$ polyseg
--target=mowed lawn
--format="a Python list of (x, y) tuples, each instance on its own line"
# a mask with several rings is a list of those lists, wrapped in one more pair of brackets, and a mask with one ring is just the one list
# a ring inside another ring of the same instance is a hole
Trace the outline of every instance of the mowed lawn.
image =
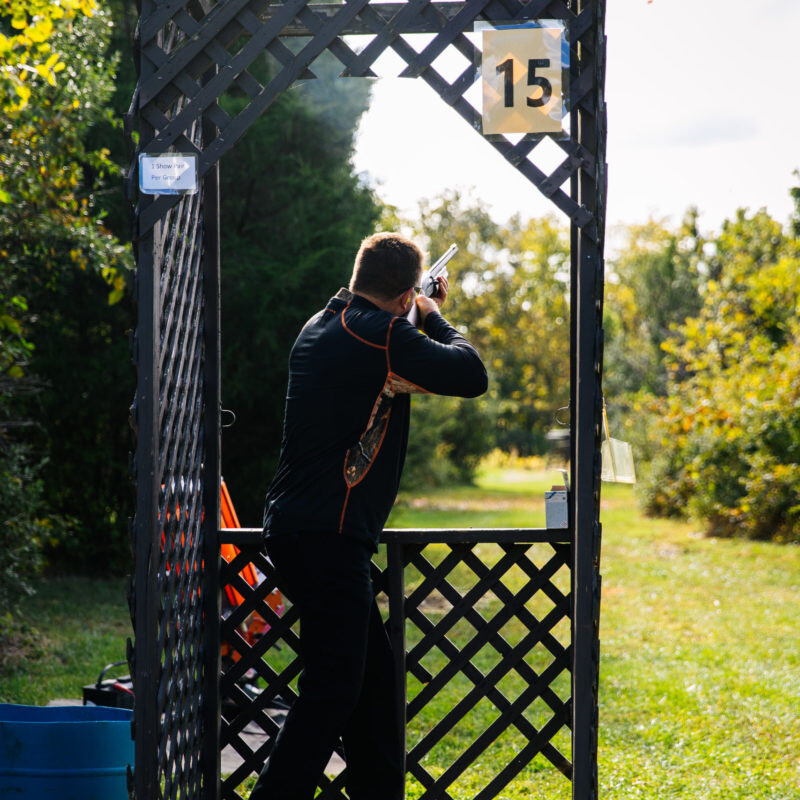
[[(681, 798), (687, 800), (800, 800), (800, 547), (704, 538), (694, 524), (641, 517), (630, 486), (603, 486), (603, 514), (599, 774), (601, 798)], [(34, 629), (0, 667), (0, 701), (42, 704), (55, 697), (80, 697), (80, 685), (92, 681), (105, 663), (122, 658), (129, 628), (123, 581), (58, 580), (40, 583), (36, 597), (27, 604), (26, 623)], [(543, 492), (561, 479), (558, 473), (523, 469), (496, 469), (483, 472), (476, 486), (401, 497), (389, 523), (391, 527), (535, 527), (544, 525)], [(506, 800), (568, 800), (570, 783), (541, 756), (498, 795)], [(495, 707), (484, 699), (470, 719), (432, 748), (424, 763), (431, 775), (443, 773), (468, 743), (498, 716)], [(458, 777), (449, 791), (454, 800), (472, 799), (493, 776), (498, 766), (525, 745), (520, 734), (506, 734), (473, 767)], [(409, 724), (410, 747), (471, 689), (470, 680), (460, 676)], [(511, 699), (521, 681), (513, 674), (504, 676), (498, 687)], [(469, 642), (471, 628), (465, 623), (450, 633), (459, 648)], [(497, 548), (482, 545), (476, 549), (482, 560), (491, 565), (501, 556)], [(488, 617), (496, 612), (499, 601), (482, 598), (477, 610)], [(524, 633), (510, 622), (502, 634), (513, 646)], [(408, 800), (421, 796), (421, 785), (409, 777)], [(433, 672), (443, 660), (435, 652), (422, 661)], [(409, 699), (424, 688), (416, 678), (409, 678)], [(561, 696), (569, 678), (562, 674), (553, 686)], [(443, 559), (448, 548), (432, 548), (431, 561)], [(519, 569), (508, 578), (513, 590), (524, 577)], [(553, 580), (566, 591), (569, 578), (562, 572)], [(410, 569), (406, 583), (413, 588), (420, 576)], [(434, 622), (447, 608), (426, 611)], [(556, 744), (568, 748), (568, 739), (562, 730)], [(474, 661), (481, 670), (490, 668), (478, 655)], [(536, 725), (540, 711), (531, 710), (527, 715)], [(409, 648), (415, 645), (415, 632), (409, 629)], [(532, 664), (538, 672), (547, 667), (545, 662)]]

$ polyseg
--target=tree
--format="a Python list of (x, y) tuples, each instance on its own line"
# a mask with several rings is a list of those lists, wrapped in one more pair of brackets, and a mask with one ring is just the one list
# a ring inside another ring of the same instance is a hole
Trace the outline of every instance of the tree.
[(42, 79), (55, 88), (56, 77), (66, 66), (56, 40), (71, 32), (72, 22), (81, 15), (92, 16), (97, 8), (94, 0), (65, 0), (55, 3), (44, 0), (1, 0), (0, 5), (0, 27), (6, 32), (0, 32), (0, 111), (5, 114), (13, 114), (26, 108), (33, 92)]
[(706, 521), (710, 534), (800, 541), (800, 270), (797, 242), (762, 210), (749, 216), (743, 211), (724, 223), (708, 265), (710, 277), (704, 288), (702, 309), (684, 322), (664, 344), (669, 374), (668, 396), (653, 403), (658, 450), (645, 485), (648, 509), (652, 512), (690, 514)]
[(570, 390), (569, 374), (570, 330), (569, 287), (570, 263), (568, 231), (549, 217), (522, 222), (515, 217), (502, 237), (508, 253), (507, 262), (495, 270), (494, 279), (486, 286), (485, 299), (495, 311), (495, 320), (488, 332), (493, 370), (496, 374), (498, 403), (497, 431), (495, 446), (505, 450), (514, 449), (525, 455), (542, 454), (546, 449), (545, 434), (553, 426), (557, 410), (569, 404)]
[[(0, 154), (3, 166), (0, 176), (0, 223), (3, 227), (0, 243), (4, 266), (0, 291), (0, 324), (6, 333), (0, 346), (0, 364), (6, 376), (21, 378), (31, 350), (23, 332), (30, 313), (26, 297), (18, 290), (26, 285), (28, 272), (34, 274), (33, 282), (45, 283), (53, 276), (55, 245), (64, 230), (69, 231), (73, 245), (67, 251), (73, 264), (86, 269), (86, 255), (101, 242), (102, 232), (93, 219), (94, 196), (91, 190), (85, 192), (84, 170), (91, 170), (98, 178), (115, 171), (106, 151), (87, 149), (82, 137), (102, 113), (100, 106), (112, 85), (113, 64), (98, 69), (91, 49), (104, 53), (108, 20), (102, 13), (93, 22), (77, 13), (93, 14), (94, 3), (69, 1), (63, 8), (59, 4), (10, 2), (4, 10), (12, 17), (11, 25), (22, 32), (9, 38), (0, 34), (0, 75)], [(115, 271), (119, 257), (115, 252), (106, 260), (107, 275), (118, 298), (125, 279)], [(34, 69), (35, 53), (59, 53), (58, 69)], [(8, 89), (26, 87), (21, 95), (15, 89), (16, 101)], [(31, 72), (45, 81), (27, 77)], [(58, 86), (54, 74), (60, 73)]]
[(652, 220), (644, 224), (628, 226), (625, 230), (625, 242), (618, 256), (610, 260), (605, 296), (604, 390), (611, 398), (622, 398), (642, 393), (664, 395), (667, 385), (667, 373), (662, 344), (671, 334), (673, 328), (698, 312), (702, 303), (700, 292), (707, 270), (704, 239), (697, 227), (697, 209), (689, 209), (677, 231), (670, 231), (663, 222)]
[[(451, 285), (446, 314), (480, 351), (490, 375), (489, 392), (477, 400), (425, 397), (414, 401), (414, 438), (428, 446), (419, 448), (412, 442), (404, 486), (454, 477), (469, 480), (480, 457), (495, 447), (514, 449), (525, 455), (545, 452), (547, 430), (552, 426), (556, 410), (569, 403), (569, 248), (567, 232), (549, 218), (522, 221), (517, 217), (504, 226), (494, 222), (481, 205), (455, 191), (421, 203), (417, 221), (400, 223), (390, 219), (385, 225), (405, 224), (434, 259), (455, 241), (460, 251), (448, 266)], [(430, 458), (434, 452), (449, 460), (449, 465)]]
[(632, 444), (640, 469), (659, 452), (659, 440), (652, 435), (651, 414), (654, 398), (663, 397), (668, 392), (669, 379), (663, 343), (688, 318), (698, 313), (702, 305), (702, 291), (709, 272), (709, 254), (713, 247), (698, 230), (696, 208), (689, 208), (678, 228), (672, 229), (663, 221), (651, 220), (644, 224), (627, 226), (623, 231), (624, 241), (619, 253), (610, 258), (605, 290), (604, 321), (604, 364), (603, 387), (608, 413), (611, 435), (628, 441)]
[(72, 549), (74, 565), (95, 566), (98, 558), (119, 562), (120, 555), (127, 552), (127, 536), (119, 502), (121, 473), (127, 499), (126, 451), (125, 414), (132, 391), (132, 373), (128, 365), (125, 328), (130, 326), (130, 308), (122, 302), (131, 260), (129, 252), (106, 228), (97, 209), (97, 195), (107, 179), (119, 173), (105, 149), (92, 149), (87, 143), (89, 131), (108, 116), (104, 107), (113, 90), (114, 59), (106, 58), (111, 20), (104, 10), (90, 16), (75, 14), (70, 26), (54, 28), (47, 43), (62, 59), (57, 82), (31, 82), (25, 104), (0, 111), (0, 156), (6, 202), (0, 203), (0, 250), (3, 260), (0, 305), (3, 328), (15, 334), (0, 351), (8, 394), (4, 398), (2, 431), (23, 447), (15, 451), (25, 466), (26, 481), (41, 473), (42, 501), (49, 515), (82, 520), (70, 533), (62, 526), (51, 526), (44, 539)]

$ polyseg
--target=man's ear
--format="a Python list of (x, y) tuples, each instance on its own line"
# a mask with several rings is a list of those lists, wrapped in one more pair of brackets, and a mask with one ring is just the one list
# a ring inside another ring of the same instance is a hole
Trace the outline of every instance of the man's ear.
[(413, 288), (409, 288), (409, 289), (402, 293), (399, 297), (400, 304), (404, 311), (408, 311), (411, 307), (413, 303), (415, 294), (415, 290)]

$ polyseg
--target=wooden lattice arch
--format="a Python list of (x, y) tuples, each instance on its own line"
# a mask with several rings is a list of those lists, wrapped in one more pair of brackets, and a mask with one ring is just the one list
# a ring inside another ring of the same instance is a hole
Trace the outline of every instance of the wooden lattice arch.
[[(235, 798), (241, 780), (259, 769), (278, 727), (269, 702), (292, 697), (292, 681), (301, 667), (296, 658), (276, 669), (269, 659), (273, 645), (296, 648), (293, 611), (277, 616), (266, 599), (275, 583), (255, 530), (220, 531), (219, 265), (219, 161), (263, 111), (297, 80), (313, 77), (314, 62), (326, 51), (341, 63), (343, 77), (369, 77), (376, 59), (389, 48), (403, 61), (402, 76), (422, 79), (476, 131), (481, 131), (480, 112), (464, 96), (475, 80), (479, 43), (469, 35), (476, 21), (508, 24), (550, 18), (564, 22), (570, 47), (569, 117), (565, 136), (551, 139), (563, 154), (555, 168), (536, 166), (541, 134), (486, 139), (571, 221), (571, 498), (568, 530), (384, 531), (388, 562), (375, 579), (388, 598), (388, 623), (403, 675), (423, 686), (407, 701), (405, 680), (398, 688), (398, 702), (409, 725), (448, 680), (464, 680), (466, 692), (452, 712), (419, 738), (407, 754), (408, 771), (424, 788), (425, 798), (448, 798), (461, 774), (507, 730), (526, 742), (475, 797), (492, 798), (539, 756), (570, 781), (573, 798), (597, 797), (596, 759), (599, 596), (599, 461), (605, 163), (603, 0), (561, 0), (374, 3), (356, 0), (333, 4), (255, 0), (142, 0), (136, 47), (139, 81), (126, 123), (134, 153), (196, 152), (202, 184), (197, 195), (140, 196), (135, 158), (126, 181), (134, 207), (133, 223), (139, 316), (133, 351), (139, 377), (131, 418), (138, 437), (133, 469), (138, 492), (132, 533), (137, 563), (130, 601), (136, 639), (128, 654), (135, 685), (136, 764), (129, 783), (135, 798)], [(492, 703), (497, 719), (458, 755), (443, 774), (432, 775), (424, 759), (478, 703)], [(238, 622), (255, 609), (272, 624), (268, 634), (252, 647), (237, 634)], [(220, 615), (220, 588), (230, 583), (245, 597), (245, 605), (223, 621)], [(254, 703), (246, 702), (237, 678), (254, 668), (268, 686)], [(219, 752), (223, 746), (233, 746), (244, 759), (238, 773), (221, 781)], [(465, 69), (450, 82), (440, 75), (437, 59), (456, 52)], [(236, 643), (239, 661), (221, 675), (220, 637)], [(267, 576), (256, 590), (240, 578), (239, 570), (251, 561)], [(527, 630), (523, 643), (508, 644), (501, 631), (511, 617)], [(232, 118), (218, 100), (233, 89), (248, 101)], [(455, 646), (446, 633), (459, 624), (475, 631), (469, 646)], [(257, 81), (250, 68), (266, 53), (271, 65), (269, 81)], [(219, 562), (222, 541), (238, 544), (242, 552), (233, 563)], [(497, 561), (485, 564), (474, 549), (489, 542), (499, 548)], [(267, 736), (254, 750), (244, 738), (246, 728), (255, 724)], [(454, 569), (466, 570), (471, 580), (462, 587), (448, 577)], [(325, 797), (341, 796), (341, 778), (325, 785)], [(421, 32), (430, 38), (418, 52), (407, 37)], [(433, 596), (443, 605), (434, 619), (424, 611)], [(487, 667), (473, 660), (486, 647), (493, 655)], [(536, 597), (550, 604), (543, 613), (530, 610)], [(511, 675), (523, 682), (520, 691), (504, 688)], [(409, 569), (420, 579), (404, 591)], [(533, 651), (543, 653), (541, 666), (531, 661)], [(491, 595), (490, 612), (479, 605)]]

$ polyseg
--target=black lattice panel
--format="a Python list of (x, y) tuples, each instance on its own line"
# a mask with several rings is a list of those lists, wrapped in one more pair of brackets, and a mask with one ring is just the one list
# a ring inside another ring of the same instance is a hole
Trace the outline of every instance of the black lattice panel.
[[(182, 197), (152, 231), (151, 263), (139, 263), (138, 282), (152, 288), (140, 297), (140, 324), (137, 341), (144, 337), (143, 324), (153, 327), (152, 364), (139, 357), (140, 384), (155, 373), (156, 379), (148, 384), (146, 412), (139, 401), (146, 391), (138, 389), (133, 422), (138, 431), (136, 464), (138, 491), (155, 497), (151, 522), (137, 510), (136, 538), (151, 541), (146, 572), (138, 567), (134, 593), (146, 592), (146, 598), (134, 598), (136, 643), (130, 658), (137, 703), (135, 737), (149, 740), (152, 758), (136, 760), (138, 796), (171, 798), (198, 797), (201, 790), (202, 704), (204, 682), (203, 621), (204, 584), (202, 488), (203, 484), (204, 362), (203, 321), (205, 307), (203, 282), (202, 191)], [(151, 415), (145, 436), (140, 422), (143, 412)], [(190, 128), (199, 147), (199, 123)], [(152, 271), (146, 278), (141, 270)]]
[(203, 397), (202, 296), (199, 195), (188, 196), (176, 208), (176, 218), (168, 231), (162, 273), (161, 333), (162, 337), (161, 434), (159, 468), (162, 485), (160, 512), (164, 524), (164, 546), (160, 553), (157, 584), (160, 601), (157, 646), (162, 667), (158, 683), (158, 713), (163, 716), (159, 752), (159, 771), (164, 783), (163, 796), (169, 799), (197, 795), (200, 785), (200, 725), (203, 672), (202, 633), (202, 586), (203, 582), (201, 506)]
[[(401, 77), (421, 78), (474, 129), (481, 132), (481, 112), (466, 95), (476, 82), (480, 53), (476, 38), (465, 35), (477, 21), (506, 22), (546, 18), (563, 20), (574, 48), (592, 24), (592, 14), (573, 12), (571, 3), (558, 0), (470, 0), (448, 3), (413, 0), (403, 3), (370, 3), (365, 0), (347, 0), (342, 3), (312, 3), (296, 0), (278, 4), (257, 0), (231, 0), (221, 4), (158, 4), (140, 25), (140, 52), (144, 65), (137, 101), (142, 119), (155, 132), (148, 146), (150, 152), (193, 150), (191, 127), (202, 114), (218, 128), (218, 137), (199, 153), (201, 175), (205, 175), (273, 102), (298, 79), (313, 77), (313, 63), (328, 52), (342, 65), (342, 77), (373, 76), (375, 63), (387, 50), (402, 59)], [(520, 137), (495, 135), (486, 139), (579, 227), (595, 234), (594, 215), (572, 197), (567, 184), (580, 170), (595, 170), (594, 155), (568, 135), (557, 140), (537, 133)], [(582, 105), (594, 88), (594, 75), (591, 69), (571, 83), (569, 101), (573, 108)], [(141, 230), (148, 230), (176, 200), (162, 196), (139, 215)], [(242, 99), (232, 117), (218, 101), (227, 93)], [(437, 35), (422, 49), (413, 36), (422, 33)], [(454, 60), (462, 66), (452, 76)]]
[(406, 579), (416, 569), (419, 585), (406, 591), (405, 612), (408, 622), (407, 672), (409, 681), (407, 769), (424, 788), (423, 798), (448, 798), (453, 790), (461, 797), (468, 796), (461, 780), (469, 770), (484, 769), (495, 775), (476, 797), (493, 798), (539, 757), (571, 778), (569, 754), (571, 648), (570, 644), (569, 545), (512, 544), (482, 547), (480, 556), (473, 543), (443, 546), (414, 545), (406, 547)]
[[(406, 600), (383, 595), (383, 605), (400, 602), (405, 609), (408, 649), (406, 660), (409, 686), (407, 771), (424, 787), (423, 798), (448, 798), (453, 790), (463, 797), (462, 779), (471, 769), (488, 767), (491, 778), (475, 796), (490, 799), (528, 771), (546, 768), (563, 772), (565, 792), (569, 791), (571, 651), (569, 544), (405, 545), (403, 560), (408, 587)], [(221, 680), (223, 704), (221, 748), (233, 748), (242, 763), (223, 779), (222, 798), (237, 800), (242, 783), (261, 770), (282, 721), (286, 706), (295, 699), (295, 681), (302, 667), (298, 652), (297, 616), (288, 602), (280, 614), (268, 600), (279, 586), (262, 549), (247, 546), (229, 563), (222, 561), (221, 584), (235, 589), (244, 601), (224, 614), (220, 635), (227, 654)], [(256, 641), (247, 641), (246, 632), (255, 612), (270, 626)], [(343, 798), (343, 774), (331, 781), (325, 778), (323, 798)], [(258, 586), (251, 586), (240, 573), (251, 562), (265, 577)], [(376, 569), (376, 585), (381, 592), (387, 584), (386, 573)], [(250, 688), (257, 684), (261, 690), (254, 701)]]

